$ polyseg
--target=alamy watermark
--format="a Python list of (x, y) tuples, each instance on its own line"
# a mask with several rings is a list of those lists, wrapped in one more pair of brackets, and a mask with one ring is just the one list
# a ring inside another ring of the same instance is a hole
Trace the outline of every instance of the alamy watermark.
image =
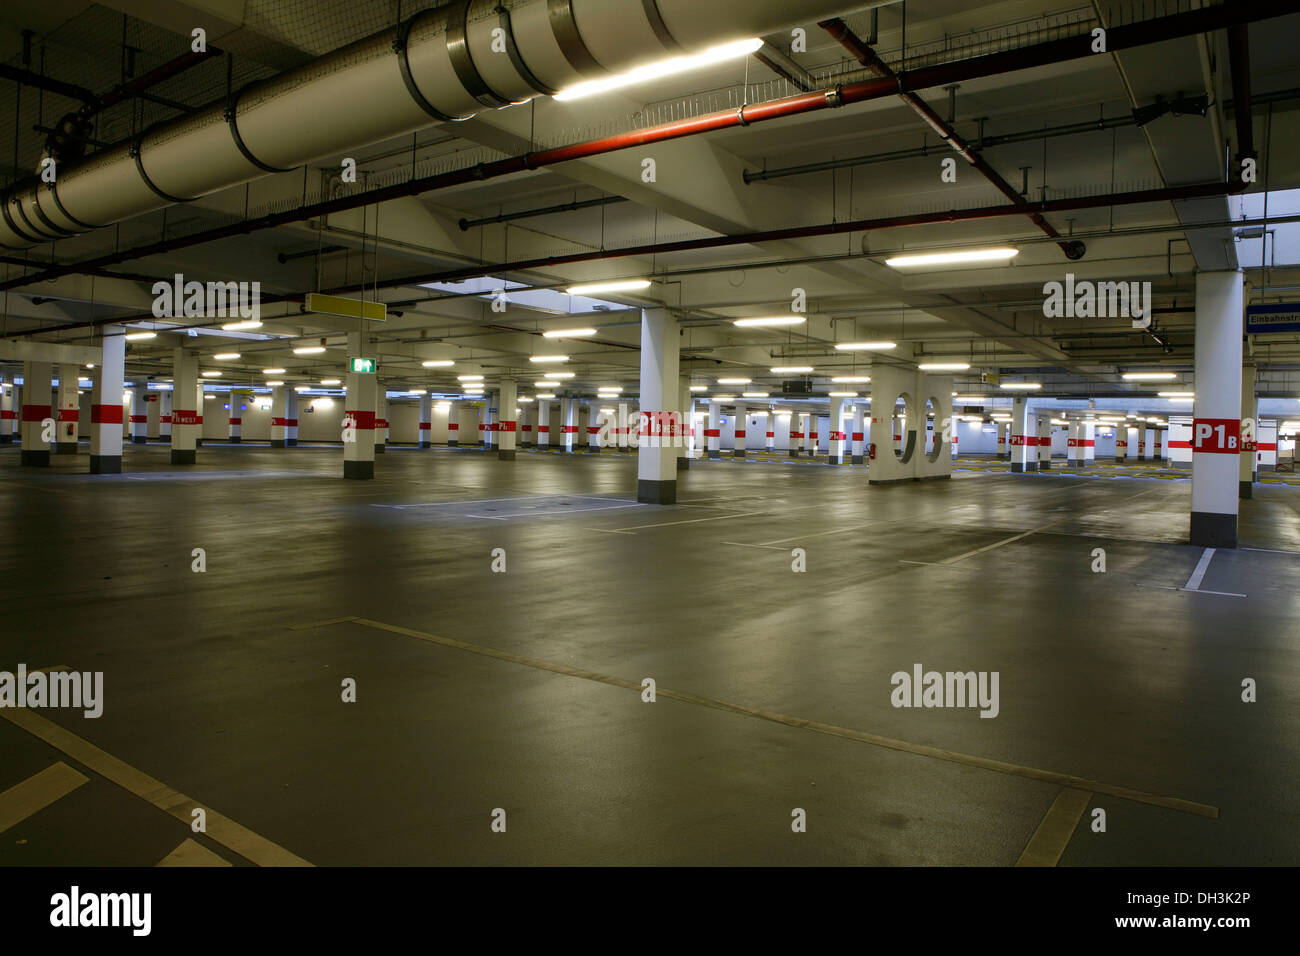
[(186, 281), (183, 274), (176, 273), (171, 283), (161, 279), (152, 286), (153, 302), (152, 313), (155, 318), (199, 317), (260, 321), (260, 282), (200, 282), (196, 280)]
[(1042, 309), (1044, 316), (1050, 318), (1130, 318), (1133, 328), (1148, 328), (1151, 323), (1152, 282), (1095, 282), (1088, 280), (1075, 280), (1073, 273), (1067, 273), (1064, 283), (1049, 281), (1043, 285), (1044, 302)]
[(891, 705), (896, 708), (943, 708), (980, 707), (980, 718), (996, 718), (1000, 712), (999, 691), (1000, 672), (975, 671), (951, 672), (923, 671), (922, 663), (915, 663), (912, 672), (898, 671), (891, 676)]
[(39, 670), (28, 672), (26, 665), (19, 663), (16, 672), (0, 671), (0, 708), (63, 708), (82, 709), (86, 718), (99, 718), (103, 711), (103, 672), (49, 671)]

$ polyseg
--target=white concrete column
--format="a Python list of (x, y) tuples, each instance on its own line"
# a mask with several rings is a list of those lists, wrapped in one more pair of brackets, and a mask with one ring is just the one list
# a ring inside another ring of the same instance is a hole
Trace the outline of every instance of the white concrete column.
[(460, 422), (462, 411), (462, 404), (452, 400), (447, 407), (447, 447), (458, 447), (460, 443)]
[(775, 432), (774, 451), (786, 450), (790, 447), (793, 415), (788, 409), (773, 410), (773, 431)]
[(517, 386), (514, 380), (502, 380), (498, 394), (498, 456), (499, 460), (514, 460), (516, 456), (518, 420), (516, 415), (517, 401)]
[(617, 419), (615, 429), (616, 449), (621, 452), (626, 452), (631, 444), (631, 431), (635, 423), (630, 422), (630, 407), (627, 402), (621, 401), (617, 404)]
[(587, 403), (588, 414), (587, 419), (587, 429), (586, 442), (588, 454), (601, 454), (601, 426), (603, 422), (607, 425), (609, 417), (601, 412), (602, 405), (599, 397), (596, 401)]
[(1162, 426), (1156, 426), (1153, 430), (1153, 459), (1163, 465), (1168, 463), (1168, 429)]
[(537, 399), (537, 444), (540, 450), (547, 450), (550, 445), (551, 402), (547, 400)]
[(198, 359), (195, 353), (178, 348), (173, 351), (173, 408), (171, 412), (171, 463), (185, 465), (194, 464), (196, 460), (196, 450), (202, 429), (202, 408), (195, 402), (198, 386)]
[(769, 454), (775, 451), (776, 428), (775, 415), (775, 407), (769, 406), (762, 420), (764, 437), (763, 448)]
[(13, 381), (5, 382), (0, 378), (0, 406), (0, 444), (8, 444), (14, 441), (14, 426), (18, 419), (18, 415), (15, 411), (15, 399), (17, 386)]
[(1135, 463), (1141, 453), (1141, 443), (1142, 437), (1139, 427), (1127, 424), (1126, 429), (1127, 434), (1126, 463)]
[(1036, 472), (1038, 463), (1037, 446), (1037, 417), (1030, 411), (1027, 399), (1021, 396), (1013, 397), (1011, 431), (1011, 472), (1016, 473)]
[(745, 458), (748, 436), (748, 411), (744, 403), (737, 403), (733, 409), (733, 458)]
[(1242, 420), (1241, 437), (1241, 453), (1239, 457), (1239, 498), (1253, 498), (1253, 484), (1257, 479), (1258, 439), (1258, 402), (1256, 390), (1257, 367), (1251, 363), (1242, 368), (1241, 413)]
[(1096, 423), (1091, 421), (1083, 421), (1081, 428), (1081, 440), (1082, 444), (1081, 465), (1086, 466), (1091, 466), (1095, 464)]
[(709, 411), (708, 426), (705, 432), (707, 443), (707, 451), (709, 459), (719, 459), (721, 455), (721, 405), (715, 401), (711, 401), (709, 405)]
[(688, 470), (693, 451), (694, 400), (689, 388), (690, 380), (689, 376), (679, 376), (678, 399), (678, 407), (680, 411), (680, 441), (678, 449), (677, 467), (678, 471)]
[(1037, 448), (1038, 470), (1046, 471), (1051, 469), (1052, 440), (1053, 428), (1050, 415), (1040, 415), (1037, 419)]
[(1128, 456), (1128, 430), (1127, 425), (1123, 423), (1115, 424), (1114, 430), (1115, 434), (1115, 462), (1122, 463), (1126, 461)]
[(287, 392), (292, 391), (283, 386), (274, 386), (272, 390), (272, 403), (271, 448), (282, 448), (286, 447)]
[(1074, 468), (1082, 467), (1083, 452), (1082, 439), (1082, 422), (1070, 419), (1068, 428), (1067, 463), (1069, 467)]
[(120, 474), (122, 470), (122, 444), (123, 430), (125, 337), (121, 327), (104, 327), (102, 341), (102, 358), (94, 370), (91, 407), (90, 474)]
[[(346, 397), (343, 421), (344, 479), (373, 479), (375, 463), (377, 411), (379, 407), (381, 387), (376, 373), (364, 374), (348, 371), (345, 380)], [(365, 357), (364, 337), (358, 332), (350, 332), (348, 336), (348, 356)]]
[(228, 396), (229, 409), (228, 428), (228, 439), (230, 443), (241, 443), (242, 437), (242, 410), (240, 406), (244, 404), (237, 395), (232, 392)]
[(562, 423), (562, 441), (559, 449), (565, 453), (572, 453), (574, 449), (574, 443), (577, 431), (577, 402), (570, 398), (560, 399)]
[(1145, 423), (1137, 427), (1138, 439), (1138, 444), (1137, 457), (1139, 461), (1144, 462), (1149, 459), (1151, 448), (1151, 438), (1150, 434), (1151, 430)]
[(49, 466), (51, 440), (55, 425), (52, 403), (52, 385), (53, 367), (49, 362), (24, 362), (21, 419), (21, 465)]
[(843, 412), (845, 401), (843, 397), (834, 397), (829, 399), (828, 435), (829, 445), (828, 461), (833, 464), (844, 464), (846, 438), (843, 428)]
[(171, 387), (160, 390), (157, 394), (158, 417), (159, 439), (170, 444), (172, 438), (173, 412), (175, 406), (174, 397), (174, 382)]
[(419, 397), (418, 447), (425, 450), (431, 446), (432, 426), (433, 417), (432, 412), (433, 408), (431, 395), (427, 391)]
[(851, 464), (863, 464), (866, 439), (865, 406), (860, 403), (854, 403), (850, 437), (851, 445), (850, 458)]
[(80, 399), (78, 384), (80, 365), (69, 363), (58, 365), (58, 405), (56, 414), (55, 453), (61, 455), (76, 454), (78, 449), (78, 438)]
[(810, 411), (807, 415), (804, 431), (804, 454), (811, 459), (815, 459), (818, 451), (818, 421), (819, 415), (814, 411)]
[(147, 444), (148, 423), (149, 393), (147, 388), (143, 385), (136, 385), (132, 390), (132, 398), (130, 419), (131, 439), (133, 444)]
[(641, 329), (640, 412), (638, 419), (638, 471), (637, 500), (644, 503), (671, 504), (676, 501), (678, 447), (682, 433), (680, 399), (679, 331), (676, 317), (666, 309), (642, 309)]
[(1237, 542), (1238, 497), (1241, 448), (1240, 433), (1242, 394), (1242, 318), (1244, 298), (1243, 279), (1241, 271), (1199, 272), (1196, 277), (1195, 350), (1195, 392), (1192, 443), (1192, 496), (1190, 522), (1190, 543), (1195, 546), (1236, 548)]
[(494, 407), (497, 401), (496, 392), (484, 392), (484, 404), (481, 412), (480, 427), (480, 437), (482, 446), (489, 451), (495, 444), (495, 431), (499, 413)]
[(1010, 426), (1000, 423), (997, 426), (997, 455), (999, 459), (1005, 459), (1010, 457), (1008, 445), (1008, 434), (1010, 430)]
[(789, 457), (796, 458), (800, 456), (805, 440), (805, 413), (793, 409), (791, 416), (788, 450)]
[(300, 395), (295, 391), (289, 388), (286, 392), (285, 411), (285, 425), (284, 438), (286, 447), (293, 447), (298, 445), (299, 439), (299, 417)]

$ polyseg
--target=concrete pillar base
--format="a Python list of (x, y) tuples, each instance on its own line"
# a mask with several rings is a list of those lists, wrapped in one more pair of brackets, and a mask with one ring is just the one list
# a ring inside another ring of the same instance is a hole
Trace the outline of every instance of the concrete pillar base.
[(516, 458), (516, 449), (498, 449), (498, 456), (499, 460), (512, 461)]
[(374, 447), (375, 454), (381, 454), (385, 453), (385, 446), (381, 444), (376, 444)]
[(270, 444), (272, 448), (282, 448), (286, 447), (286, 440), (282, 439), (272, 439)]
[(427, 441), (421, 441), (419, 444), (419, 448), (426, 449), (431, 447), (431, 442)]
[(1239, 499), (1253, 499), (1253, 484), (1249, 481), (1239, 481)]
[(56, 455), (67, 455), (76, 454), (78, 451), (77, 444), (68, 442), (59, 442), (53, 449)]
[(285, 439), (285, 447), (296, 447), (299, 443), (298, 439), (294, 438), (292, 439)]
[(170, 453), (170, 463), (176, 465), (192, 465), (196, 463), (196, 450), (182, 450), (173, 448)]
[(794, 458), (799, 457), (799, 451), (795, 449), (788, 450), (789, 457)]
[(7, 444), (11, 443), (13, 439), (13, 435), (0, 435), (0, 444)]
[(860, 455), (853, 455), (850, 460), (852, 465), (860, 465), (864, 463), (864, 456)]
[(714, 460), (718, 460), (722, 457), (720, 451), (710, 450), (708, 454), (709, 458)]
[(1190, 519), (1190, 531), (1189, 544), (1200, 547), (1237, 548), (1237, 515), (1192, 511)]
[(348, 461), (344, 460), (344, 479), (372, 479), (374, 476), (374, 461)]
[(447, 447), (459, 447), (459, 442), (454, 439), (449, 439), (447, 442)]
[(638, 503), (664, 504), (672, 504), (676, 502), (676, 480), (656, 480), (638, 479), (637, 499)]
[(228, 438), (229, 443), (236, 444), (241, 443), (241, 437), (236, 436), (232, 436)]
[(1050, 461), (1040, 461), (1038, 466), (1041, 471), (1051, 470), (1052, 466)]
[(872, 485), (899, 484), (913, 481), (914, 479), (910, 477), (903, 477), (905, 478), (885, 479), (868, 479), (868, 483)]
[(690, 464), (690, 459), (685, 457), (678, 457), (676, 466), (678, 472), (689, 470)]
[(747, 453), (743, 450), (733, 451), (732, 457), (737, 458), (745, 458)]
[(141, 437), (135, 437), (133, 436), (131, 440), (131, 444), (147, 444), (147, 438)]
[(1011, 473), (1028, 473), (1037, 471), (1037, 463), (1033, 462), (1026, 463), (1016, 462), (1011, 462)]
[(122, 458), (118, 456), (102, 456), (90, 455), (90, 474), (122, 474)]
[(41, 467), (49, 465), (50, 457), (50, 452), (47, 450), (33, 450), (23, 449), (20, 453), (20, 464), (27, 466), (36, 466)]
[(595, 455), (601, 454), (601, 449), (598, 447), (588, 447), (588, 454)]

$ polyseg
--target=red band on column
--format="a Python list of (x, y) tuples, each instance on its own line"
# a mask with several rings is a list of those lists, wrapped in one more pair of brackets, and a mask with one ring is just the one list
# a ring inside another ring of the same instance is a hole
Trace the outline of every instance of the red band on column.
[(802, 439), (805, 437), (803, 432), (796, 431), (790, 431), (790, 438), (795, 439)]
[(742, 438), (746, 437), (746, 432), (743, 430), (736, 430), (733, 435), (737, 438)]
[(704, 432), (705, 437), (710, 438), (720, 438), (720, 429), (709, 429), (705, 429)]
[(854, 432), (851, 436), (852, 440), (856, 442), (860, 442), (865, 440), (865, 433), (858, 432)]
[(1167, 444), (1170, 449), (1177, 448), (1184, 448), (1191, 449), (1193, 444), (1189, 441), (1171, 441)]
[(513, 421), (502, 421), (497, 424), (496, 429), (497, 431), (513, 433), (517, 431), (517, 422)]
[(229, 424), (232, 426), (238, 426), (242, 424), (242, 418), (232, 417), (229, 420)]
[(79, 410), (75, 408), (60, 408), (58, 411), (58, 416), (57, 420), (60, 422), (77, 422), (79, 419)]
[(91, 424), (122, 424), (124, 414), (122, 405), (91, 405)]
[[(590, 424), (587, 428), (588, 435), (593, 435), (598, 434), (600, 430), (600, 426), (590, 426)], [(527, 426), (525, 426), (525, 430), (529, 430)]]
[(549, 425), (538, 425), (538, 433), (549, 433), (550, 429)]
[(574, 434), (578, 432), (578, 427), (576, 426), (565, 425), (563, 428), (563, 434)]
[(427, 422), (420, 422), (419, 425), (419, 430), (423, 431), (427, 431), (431, 430), (431, 423)]
[(271, 421), (272, 427), (287, 427), (289, 419), (281, 417), (273, 417)]
[(171, 422), (175, 425), (203, 425), (203, 417), (195, 410), (174, 410), (172, 416)]
[(1207, 419), (1197, 418), (1193, 421), (1191, 446), (1194, 453), (1239, 454), (1241, 450), (1240, 423), (1239, 419)]
[(11, 409), (6, 409), (4, 410), (0, 410), (0, 420), (17, 420), (17, 413)]
[(40, 422), (51, 417), (52, 405), (30, 405), (24, 404), (22, 407), (22, 422)]
[(371, 411), (345, 411), (346, 419), (351, 419), (354, 428), (361, 430), (374, 430), (376, 427), (376, 422), (375, 413)]
[(448, 424), (448, 430), (459, 430), (459, 424), (453, 422)]
[(147, 424), (148, 415), (130, 415), (130, 422), (133, 424)]
[(775, 437), (775, 433), (771, 431), (769, 431), (765, 433), (765, 437), (768, 438), (773, 438)]
[(286, 427), (298, 427), (300, 421), (296, 418), (290, 418), (286, 420)]
[(160, 415), (160, 424), (169, 424), (173, 422), (173, 417), (170, 413), (165, 415)]
[(829, 440), (834, 441), (842, 441), (846, 440), (846, 433), (837, 431), (831, 431), (829, 434)]

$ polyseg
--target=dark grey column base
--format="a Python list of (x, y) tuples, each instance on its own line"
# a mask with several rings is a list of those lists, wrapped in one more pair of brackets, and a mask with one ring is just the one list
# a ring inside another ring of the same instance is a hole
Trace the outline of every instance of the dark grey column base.
[(721, 454), (720, 450), (709, 450), (708, 455), (710, 459), (718, 460), (721, 458)]
[(59, 442), (54, 448), (55, 454), (62, 455), (76, 454), (78, 450), (77, 445), (71, 442)]
[(374, 447), (375, 454), (385, 454), (385, 445), (381, 444), (376, 444)]
[(689, 470), (690, 464), (690, 459), (686, 457), (682, 456), (677, 458), (677, 469), (679, 472)]
[(270, 444), (272, 448), (282, 448), (286, 447), (286, 439), (271, 439)]
[(512, 449), (499, 449), (498, 454), (499, 460), (513, 461), (516, 457), (516, 450)]
[(4, 435), (0, 435), (0, 444), (7, 444), (13, 442), (13, 436), (10, 434), (6, 434)]
[(1127, 460), (1125, 456), (1116, 456), (1113, 460), (1117, 463), (1123, 463)]
[(665, 504), (672, 504), (676, 502), (676, 480), (654, 480), (638, 479), (637, 500), (640, 503)]
[(90, 474), (122, 474), (122, 456), (102, 456), (90, 455)]
[(940, 474), (938, 475), (933, 475), (919, 476), (912, 480), (918, 481), (947, 480), (952, 478), (952, 474)]
[(1021, 462), (1011, 462), (1011, 473), (1028, 473), (1037, 471), (1038, 467), (1036, 462), (1023, 463)]
[(455, 439), (449, 439), (447, 442), (447, 447), (459, 447), (459, 442)]
[(431, 442), (427, 441), (420, 441), (418, 447), (422, 449), (426, 449), (431, 447)]
[(587, 453), (593, 455), (597, 455), (601, 454), (601, 448), (598, 446), (594, 447), (589, 447)]
[(228, 439), (229, 443), (235, 444), (236, 443), (241, 443), (241, 436), (230, 436)]
[(286, 438), (285, 441), (285, 447), (295, 447), (299, 444), (299, 440), (296, 438)]
[(173, 448), (170, 453), (170, 460), (171, 464), (184, 465), (192, 465), (196, 463), (196, 451), (192, 449), (190, 450), (182, 450)]
[(788, 452), (789, 457), (794, 458), (799, 457), (799, 451), (796, 449), (790, 449)]
[(195, 445), (196, 449), (203, 446), (204, 439), (199, 438), (195, 440)]
[(1138, 454), (1137, 459), (1140, 463), (1147, 460), (1146, 454)]
[(141, 437), (133, 436), (131, 440), (131, 444), (147, 444), (147, 437)]
[(742, 449), (740, 450), (733, 450), (732, 457), (737, 458), (746, 458), (746, 451)]
[(852, 455), (850, 461), (851, 459), (851, 464), (860, 465), (864, 463), (864, 456), (860, 455)]
[(898, 484), (911, 482), (918, 479), (914, 479), (910, 477), (902, 477), (904, 478), (886, 479), (868, 479), (868, 484), (877, 485)]
[(25, 448), (20, 451), (20, 464), (27, 466), (34, 466), (41, 467), (48, 466), (50, 461), (50, 451), (42, 449), (34, 449), (30, 450)]
[(1190, 518), (1190, 531), (1189, 544), (1200, 547), (1237, 548), (1237, 515), (1201, 512), (1192, 511)]
[(344, 479), (372, 479), (374, 476), (374, 461), (344, 460)]
[(1038, 465), (1040, 471), (1051, 470), (1052, 466), (1050, 461), (1040, 461)]
[(1249, 481), (1239, 481), (1239, 499), (1253, 499), (1253, 484)]

